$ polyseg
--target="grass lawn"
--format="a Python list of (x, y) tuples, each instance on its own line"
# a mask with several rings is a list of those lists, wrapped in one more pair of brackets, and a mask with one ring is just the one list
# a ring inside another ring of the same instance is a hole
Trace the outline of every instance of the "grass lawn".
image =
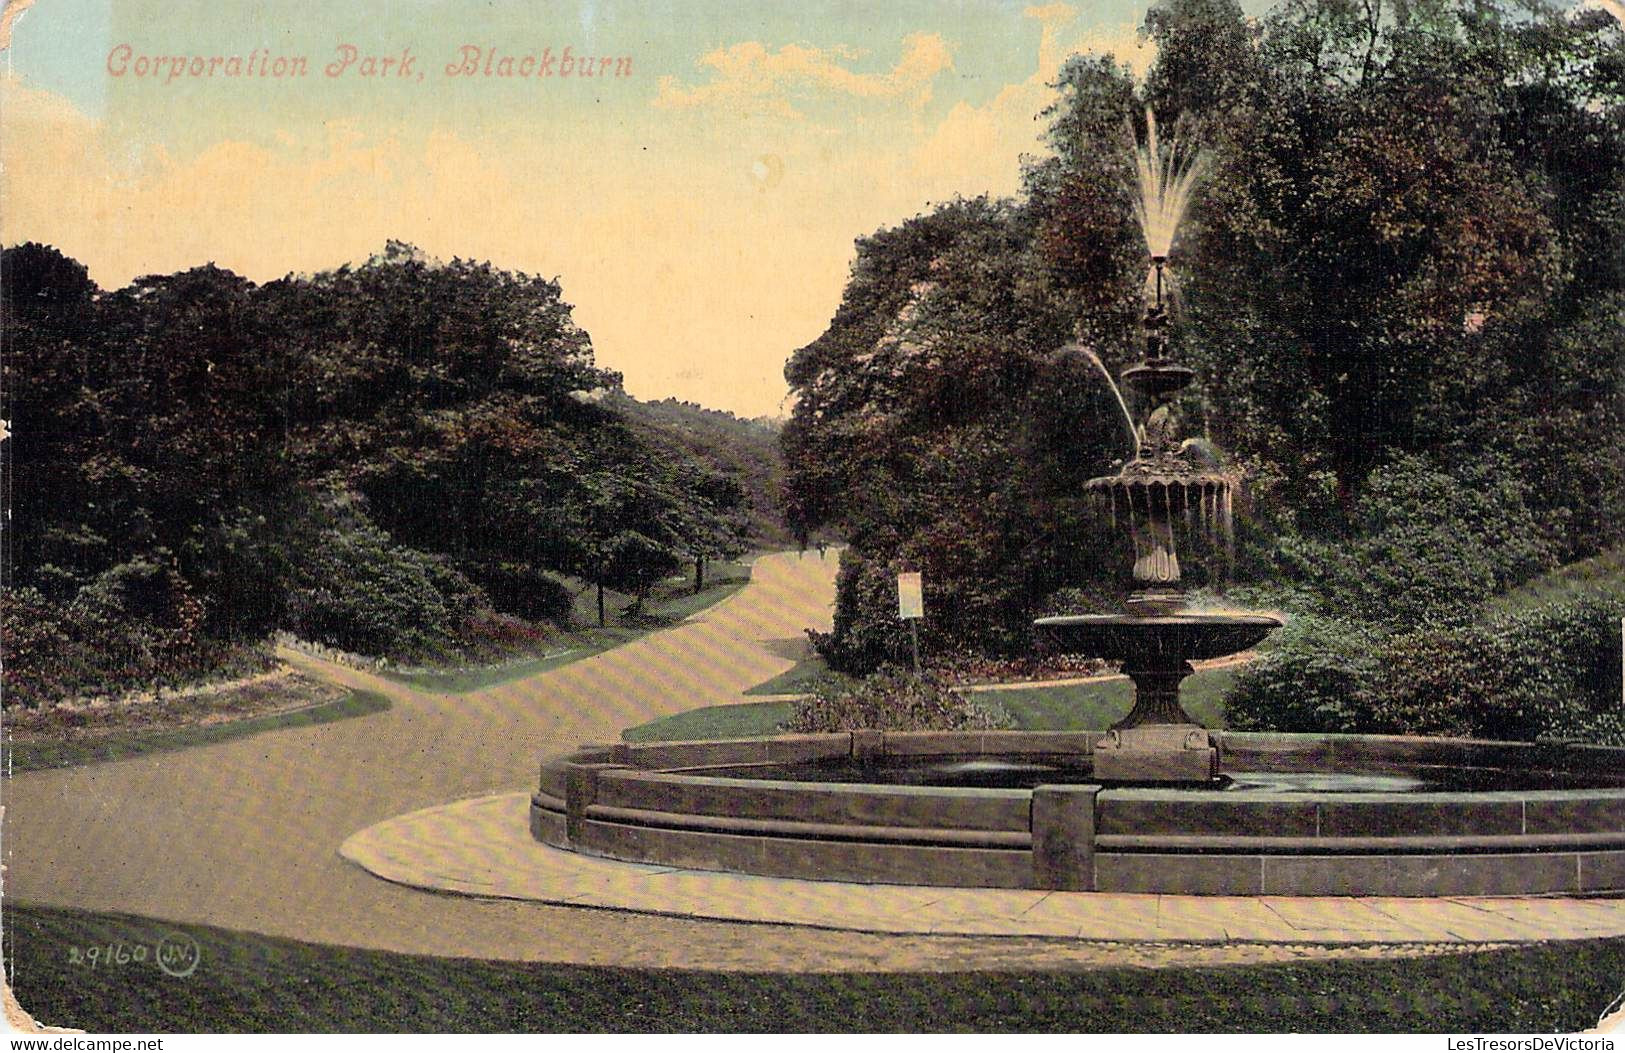
[[(1036, 731), (1103, 730), (1128, 713), (1133, 697), (1133, 686), (1126, 678), (1104, 682), (1045, 687), (978, 691), (969, 695), (977, 701), (996, 702), (1012, 715), (1019, 729)], [(1236, 678), (1240, 668), (1234, 666), (1196, 672), (1182, 683), (1181, 699), (1188, 711), (1206, 727), (1221, 728), (1225, 725), (1221, 700)]]
[(1527, 609), (1548, 601), (1568, 599), (1581, 592), (1607, 588), (1618, 590), (1625, 582), (1625, 546), (1608, 550), (1594, 557), (1565, 565), (1490, 600), (1485, 604), (1485, 613), (1494, 613)]
[[(22, 1005), (42, 1022), (100, 1032), (157, 1031), (646, 1032), (905, 1032), (1060, 1031), (1227, 1032), (1568, 1032), (1591, 1026), (1619, 992), (1625, 969), (1625, 940), (1588, 941), (1416, 959), (1326, 961), (1274, 965), (1039, 972), (796, 974), (649, 970), (432, 958), (309, 944), (209, 927), (8, 904), (5, 917), (13, 987)], [(150, 948), (166, 936), (196, 941), (196, 971), (179, 979), (153, 964)], [(144, 961), (108, 962), (106, 947), (129, 958), (145, 946)]]
[(699, 739), (741, 738), (775, 734), (777, 727), (791, 716), (796, 704), (790, 701), (772, 701), (708, 707), (688, 711), (659, 719), (625, 730), (622, 736), (626, 742), (651, 742)]
[[(1127, 713), (1131, 700), (1132, 686), (1126, 679), (1092, 683), (973, 692), (971, 698), (997, 704), (1009, 713), (1020, 730), (1103, 730)], [(789, 718), (795, 703), (784, 701), (704, 707), (652, 721), (624, 731), (624, 741), (638, 742), (747, 737), (776, 734), (778, 725)], [(1236, 666), (1197, 672), (1184, 682), (1183, 698), (1190, 711), (1208, 727), (1223, 727), (1221, 699), (1239, 672)]]
[(691, 578), (673, 579), (656, 588), (647, 600), (642, 615), (626, 616), (620, 613), (632, 597), (606, 591), (606, 606), (610, 613), (610, 624), (601, 628), (596, 625), (596, 593), (590, 586), (577, 595), (573, 618), (581, 627), (547, 640), (545, 653), (487, 665), (450, 667), (408, 671), (387, 670), (382, 674), (390, 679), (422, 689), (453, 694), (467, 693), (535, 675), (627, 643), (649, 633), (675, 624), (733, 595), (749, 582), (749, 565), (725, 562), (707, 569), (707, 587), (697, 594), (692, 591)]
[(833, 672), (821, 656), (814, 654), (800, 660), (790, 669), (743, 692), (746, 696), (765, 696), (809, 693), (819, 681), (828, 678), (855, 679), (843, 674)]
[(383, 695), (366, 691), (353, 691), (335, 701), (280, 713), (188, 727), (140, 732), (119, 732), (89, 739), (21, 742), (9, 746), (10, 771), (24, 772), (129, 758), (156, 752), (199, 746), (278, 729), (322, 724), (378, 712), (389, 708), (390, 702)]

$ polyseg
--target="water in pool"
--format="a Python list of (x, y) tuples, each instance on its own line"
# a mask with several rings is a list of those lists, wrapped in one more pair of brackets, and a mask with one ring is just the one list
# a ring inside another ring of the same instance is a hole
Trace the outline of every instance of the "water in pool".
[[(761, 780), (975, 788), (1029, 789), (1041, 785), (1094, 783), (1089, 768), (1041, 760), (976, 758), (930, 758), (887, 760), (864, 765), (845, 758), (835, 761), (788, 765), (765, 765), (711, 768), (689, 774)], [(1224, 773), (1218, 781), (1197, 788), (1233, 792), (1306, 793), (1392, 793), (1557, 790), (1620, 785), (1624, 780), (1602, 776), (1532, 770), (1423, 766), (1407, 770), (1386, 766), (1381, 770), (1353, 772), (1315, 771), (1236, 771)]]

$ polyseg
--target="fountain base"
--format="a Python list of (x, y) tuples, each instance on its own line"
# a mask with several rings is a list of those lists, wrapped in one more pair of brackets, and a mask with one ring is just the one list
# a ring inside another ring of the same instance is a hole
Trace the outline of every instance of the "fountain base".
[(1394, 737), (1213, 732), (1229, 778), (1199, 785), (1113, 785), (1096, 776), (1105, 755), (1100, 731), (861, 732), (589, 747), (543, 763), (530, 814), (532, 836), (548, 845), (629, 862), (827, 881), (1221, 896), (1440, 896), (1625, 894), (1625, 749)]
[(1131, 614), (1146, 617), (1164, 616), (1183, 612), (1188, 603), (1188, 597), (1180, 591), (1171, 589), (1147, 589), (1135, 593), (1125, 602)]
[[(1102, 783), (1163, 783), (1206, 784), (1218, 779), (1218, 753), (1208, 732), (1180, 705), (1180, 683), (1194, 671), (1188, 659), (1206, 659), (1229, 655), (1253, 646), (1282, 623), (1272, 616), (1204, 613), (1063, 616), (1039, 619), (1035, 624), (1061, 650), (1121, 660), (1122, 672), (1135, 683), (1134, 707), (1096, 747), (1094, 774)], [(1143, 603), (1160, 604), (1180, 599), (1170, 591), (1165, 594), (1139, 596)]]
[(1102, 783), (1157, 783), (1206, 784), (1219, 779), (1218, 751), (1213, 745), (1208, 731), (1195, 724), (1149, 724), (1109, 731), (1095, 746), (1093, 776)]

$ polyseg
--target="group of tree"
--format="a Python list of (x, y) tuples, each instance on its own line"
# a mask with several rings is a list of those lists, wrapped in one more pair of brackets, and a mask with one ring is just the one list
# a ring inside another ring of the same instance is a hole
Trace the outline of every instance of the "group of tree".
[(782, 518), (783, 463), (779, 450), (780, 422), (770, 417), (745, 419), (731, 413), (672, 398), (641, 401), (619, 392), (612, 394), (608, 402), (647, 443), (660, 448), (677, 450), (731, 479), (737, 479), (745, 494), (744, 509), (748, 516), (747, 532), (756, 544), (786, 546), (794, 541)]
[(572, 603), (559, 574), (600, 586), (636, 596), (689, 563), (736, 555), (746, 543), (750, 515), (739, 476), (685, 450), (655, 443), (614, 403), (620, 377), (595, 365), (588, 336), (575, 323), (557, 282), (461, 260), (440, 264), (397, 242), (363, 265), (256, 285), (211, 265), (102, 292), (77, 262), (37, 243), (8, 248), (0, 260), (5, 332), (4, 387), (11, 473), (10, 580), (5, 611), (9, 702), (193, 676), (217, 666), (235, 647), (282, 627), (352, 651), (399, 657), (449, 651), (484, 634), (523, 633), (531, 622), (563, 619)]
[(1134, 356), (1147, 258), (1131, 213), (1131, 138), (1147, 110), (1209, 153), (1207, 173), (1173, 250), (1178, 285), (1172, 345), (1199, 377), (1180, 407), (1185, 433), (1210, 437), (1244, 476), (1251, 499), (1241, 538), (1240, 578), (1275, 585), (1274, 600), (1390, 634), (1470, 617), (1478, 603), (1558, 564), (1584, 558), (1625, 540), (1625, 34), (1607, 12), (1564, 9), (1536, 0), (1287, 0), (1261, 19), (1246, 18), (1234, 0), (1162, 0), (1145, 21), (1157, 58), (1140, 81), (1108, 56), (1075, 56), (1063, 66), (1046, 120), (1048, 151), (1025, 161), (1017, 199), (954, 201), (859, 241), (850, 280), (829, 331), (793, 356), (786, 373), (798, 402), (784, 433), (787, 505), (795, 530), (836, 529), (848, 538), (834, 632), (818, 642), (835, 664), (861, 670), (902, 653), (890, 579), (901, 568), (926, 572), (930, 650), (1014, 651), (1031, 647), (1030, 618), (1047, 609), (1109, 599), (1127, 565), (1117, 537), (1081, 497), (1081, 483), (1127, 455), (1126, 428), (1093, 362), (1059, 349), (1078, 340), (1115, 372)]

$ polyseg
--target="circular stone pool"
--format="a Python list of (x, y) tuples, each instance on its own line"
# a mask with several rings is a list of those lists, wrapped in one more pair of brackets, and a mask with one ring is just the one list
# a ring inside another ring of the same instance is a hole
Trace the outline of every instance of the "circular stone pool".
[(1214, 732), (1225, 781), (1200, 790), (1091, 783), (1093, 749), (1102, 732), (858, 733), (588, 748), (545, 762), (531, 808), (531, 833), (549, 845), (620, 860), (783, 877), (880, 883), (1186, 894), (1457, 896), (1625, 893), (1625, 749), (1380, 736), (1316, 736)]

